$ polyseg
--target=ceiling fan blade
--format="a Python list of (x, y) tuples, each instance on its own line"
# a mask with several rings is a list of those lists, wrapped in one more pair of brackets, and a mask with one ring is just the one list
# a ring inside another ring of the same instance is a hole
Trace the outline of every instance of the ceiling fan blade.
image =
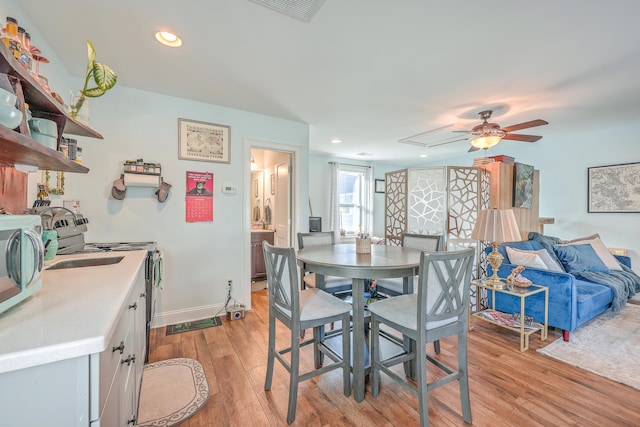
[(519, 130), (538, 126), (547, 125), (548, 123), (547, 121), (539, 119), (529, 121), (503, 128), (501, 129), (508, 133)]
[(468, 152), (472, 152), (480, 150), (481, 149), (472, 145), (469, 149)]
[(502, 138), (502, 139), (509, 140), (514, 140), (528, 142), (535, 142), (541, 139), (543, 137), (541, 136), (532, 135), (516, 134), (507, 134), (507, 135)]

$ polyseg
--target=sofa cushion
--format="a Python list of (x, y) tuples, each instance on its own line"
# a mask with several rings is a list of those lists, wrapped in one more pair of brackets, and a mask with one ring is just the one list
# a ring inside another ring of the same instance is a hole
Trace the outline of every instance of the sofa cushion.
[(507, 246), (506, 249), (509, 261), (512, 264), (533, 268), (537, 268), (559, 272), (565, 272), (561, 264), (549, 255), (546, 249), (532, 250), (523, 250)]
[(561, 241), (561, 245), (590, 244), (598, 256), (607, 267), (610, 270), (622, 270), (620, 263), (616, 259), (609, 251), (605, 245), (600, 238), (598, 234), (593, 235), (582, 238), (569, 241)]
[(568, 245), (564, 246), (560, 245), (554, 246), (554, 251), (562, 264), (566, 272), (570, 273), (585, 272), (608, 272), (608, 268), (606, 266), (598, 256), (593, 248), (590, 244), (581, 244), (577, 245)]
[(596, 316), (610, 307), (613, 296), (612, 289), (609, 287), (601, 284), (580, 280), (576, 280), (577, 302), (577, 318), (576, 327)]

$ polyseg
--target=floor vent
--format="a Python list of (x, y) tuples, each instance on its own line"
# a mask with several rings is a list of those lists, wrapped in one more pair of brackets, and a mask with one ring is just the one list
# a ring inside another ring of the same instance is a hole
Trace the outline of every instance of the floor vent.
[(307, 22), (309, 22), (325, 1), (323, 0), (250, 0), (253, 2), (267, 7), (300, 20)]

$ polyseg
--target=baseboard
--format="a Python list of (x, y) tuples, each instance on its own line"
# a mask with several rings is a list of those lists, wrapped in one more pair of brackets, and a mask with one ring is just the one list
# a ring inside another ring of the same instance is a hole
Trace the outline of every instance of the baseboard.
[(177, 310), (160, 313), (156, 313), (152, 322), (152, 328), (156, 328), (174, 324), (208, 318), (217, 315), (225, 315), (224, 304), (213, 305), (191, 308), (183, 310)]

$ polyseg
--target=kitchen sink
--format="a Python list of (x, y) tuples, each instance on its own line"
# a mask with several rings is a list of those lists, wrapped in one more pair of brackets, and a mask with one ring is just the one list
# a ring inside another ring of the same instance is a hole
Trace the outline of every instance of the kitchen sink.
[(46, 268), (48, 270), (64, 269), (73, 268), (88, 267), (108, 265), (116, 264), (120, 262), (125, 256), (114, 256), (116, 257), (92, 258), (72, 259), (68, 260), (64, 260), (56, 263)]

